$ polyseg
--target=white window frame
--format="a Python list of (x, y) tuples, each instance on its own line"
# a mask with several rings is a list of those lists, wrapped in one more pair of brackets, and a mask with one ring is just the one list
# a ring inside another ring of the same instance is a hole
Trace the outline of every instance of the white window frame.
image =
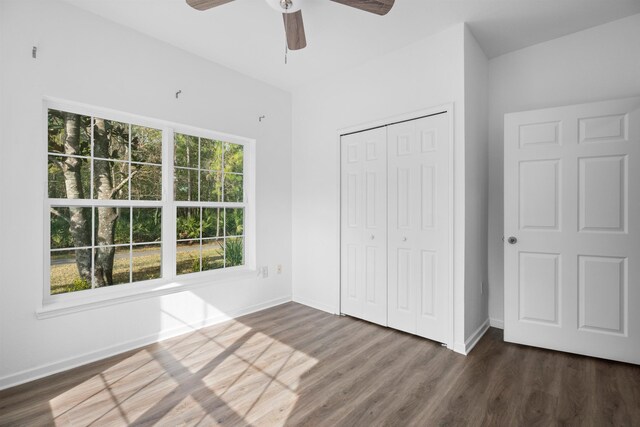
[[(42, 121), (43, 125), (43, 146), (40, 150), (41, 159), (39, 163), (43, 176), (43, 236), (43, 282), (41, 298), (36, 313), (39, 318), (51, 317), (92, 307), (115, 304), (125, 301), (176, 292), (203, 285), (213, 285), (217, 282), (256, 276), (255, 149), (256, 140), (248, 138), (136, 115), (53, 98), (44, 98), (43, 103)], [(48, 199), (48, 109), (65, 111), (158, 129), (162, 131), (162, 198), (158, 201), (75, 199)], [(101, 206), (162, 207), (161, 249), (162, 253), (162, 278), (91, 289), (82, 291), (50, 295), (50, 210), (51, 206), (77, 206), (90, 207)], [(243, 185), (244, 201), (239, 203), (219, 202), (176, 202), (173, 195), (174, 163), (174, 133), (178, 133), (243, 145)], [(211, 207), (244, 208), (244, 265), (179, 275), (176, 274), (176, 207), (201, 207)]]

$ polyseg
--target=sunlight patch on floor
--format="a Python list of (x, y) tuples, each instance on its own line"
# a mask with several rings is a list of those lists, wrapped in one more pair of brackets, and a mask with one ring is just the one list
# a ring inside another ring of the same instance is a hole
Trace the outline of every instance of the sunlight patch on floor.
[[(171, 425), (178, 424), (228, 425), (235, 424), (283, 425), (298, 401), (297, 389), (303, 376), (317, 364), (318, 360), (235, 319), (168, 340), (138, 351), (110, 366), (85, 381), (48, 401), (56, 424), (65, 425), (156, 423)], [(164, 312), (169, 318), (187, 325), (180, 317)]]
[[(167, 374), (160, 363), (146, 350), (141, 350), (128, 358), (108, 368), (84, 382), (51, 399), (49, 403), (53, 417), (67, 425), (69, 421), (73, 424), (86, 425), (99, 420), (109, 419), (113, 421), (120, 420), (127, 425), (132, 421), (128, 416), (135, 415), (135, 406), (140, 404), (135, 397), (143, 389), (147, 392), (155, 388), (154, 392), (160, 399), (163, 393), (168, 393), (178, 385), (177, 381)], [(94, 412), (92, 418), (85, 415), (94, 411), (95, 407), (106, 408), (97, 418)]]

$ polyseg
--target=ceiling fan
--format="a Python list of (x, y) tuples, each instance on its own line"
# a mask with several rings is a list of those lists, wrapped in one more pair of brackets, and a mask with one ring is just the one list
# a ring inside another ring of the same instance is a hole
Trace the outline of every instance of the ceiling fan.
[[(298, 50), (306, 47), (306, 39), (302, 17), (301, 6), (305, 0), (266, 0), (269, 5), (283, 14), (286, 37), (288, 49), (293, 50)], [(386, 15), (392, 8), (395, 0), (329, 0), (331, 1), (356, 8), (361, 10), (379, 15)], [(202, 11), (228, 3), (234, 0), (186, 0), (187, 4), (196, 9)]]

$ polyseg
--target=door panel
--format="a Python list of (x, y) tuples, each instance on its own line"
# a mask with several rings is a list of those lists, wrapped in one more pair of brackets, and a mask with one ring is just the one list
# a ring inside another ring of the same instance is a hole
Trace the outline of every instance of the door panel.
[(420, 119), (388, 126), (389, 222), (388, 236), (389, 240), (389, 309), (388, 314), (389, 326), (442, 342), (448, 341), (449, 313), (449, 244), (449, 173), (450, 151), (448, 114), (441, 114)]
[(341, 304), (341, 312), (383, 325), (387, 325), (387, 244), (386, 231), (387, 227), (386, 130), (382, 128), (342, 137), (341, 142)]
[(424, 165), (423, 164), (421, 172), (421, 226), (423, 230), (428, 229), (432, 229), (435, 227), (436, 205), (436, 201), (435, 199), (437, 195), (436, 186), (436, 170), (434, 166)]
[(626, 193), (625, 189), (626, 179), (626, 156), (606, 156), (604, 157), (591, 157), (578, 159), (579, 163), (579, 217), (580, 231), (587, 231), (624, 232), (626, 228)]
[(539, 229), (558, 230), (560, 213), (560, 193), (559, 178), (560, 160), (529, 161), (524, 161), (520, 163), (519, 183), (520, 187), (520, 229)]
[(515, 244), (505, 243), (505, 340), (520, 343), (640, 364), (640, 97), (620, 100), (511, 114), (505, 115), (505, 236), (517, 237)]
[(397, 248), (397, 283), (395, 300), (397, 301), (395, 308), (398, 312), (403, 312), (410, 315), (413, 310), (409, 302), (414, 300), (414, 296), (412, 294), (411, 279), (412, 281), (411, 254), (411, 250), (406, 248)]
[(435, 304), (438, 302), (435, 300), (437, 283), (436, 276), (436, 265), (437, 263), (436, 252), (423, 250), (421, 254), (421, 280), (420, 284), (421, 304), (421, 315), (426, 316), (435, 316)]
[(557, 325), (559, 324), (559, 290), (560, 286), (559, 265), (560, 256), (558, 254), (530, 253), (521, 252), (519, 260), (519, 300), (520, 306), (519, 319), (523, 321), (540, 322)]
[(579, 329), (584, 330), (589, 330), (617, 334), (625, 334), (626, 317), (625, 312), (627, 288), (626, 273), (626, 259), (617, 257), (605, 257), (579, 256)]
[(397, 173), (396, 190), (394, 195), (397, 197), (397, 228), (404, 229), (411, 229), (410, 218), (411, 207), (410, 204), (410, 184), (411, 186), (410, 172), (410, 168), (398, 168)]
[(358, 271), (360, 266), (358, 260), (359, 245), (350, 244), (346, 246), (346, 261), (345, 259), (346, 276), (345, 281), (347, 301), (356, 300), (358, 296), (358, 290), (359, 286), (358, 282), (360, 279), (361, 272)]

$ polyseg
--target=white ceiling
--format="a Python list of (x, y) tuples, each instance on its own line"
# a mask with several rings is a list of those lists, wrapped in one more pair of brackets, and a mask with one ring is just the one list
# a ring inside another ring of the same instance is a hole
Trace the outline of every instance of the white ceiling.
[(640, 0), (398, 0), (389, 14), (381, 17), (326, 0), (305, 0), (303, 13), (308, 45), (304, 50), (289, 53), (288, 65), (284, 65), (284, 30), (282, 17), (263, 0), (239, 0), (202, 12), (191, 9), (184, 0), (64, 0), (84, 9), (200, 56), (287, 90), (341, 69), (351, 67), (441, 31), (456, 23), (467, 22), (488, 56), (492, 57), (640, 12)]

